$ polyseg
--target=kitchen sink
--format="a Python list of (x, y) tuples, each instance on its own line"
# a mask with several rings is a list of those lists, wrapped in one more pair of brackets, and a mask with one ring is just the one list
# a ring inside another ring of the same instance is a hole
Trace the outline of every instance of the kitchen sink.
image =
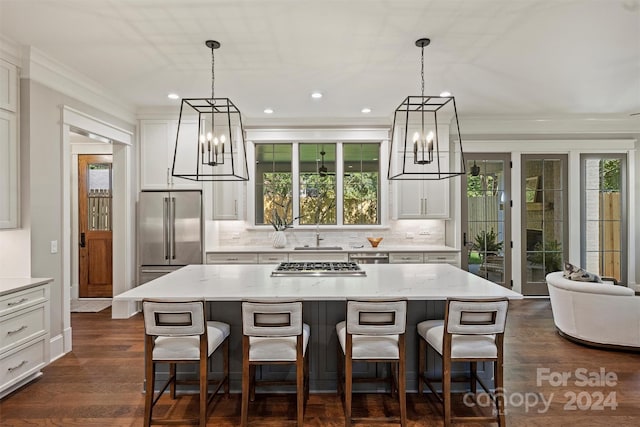
[(343, 248), (339, 246), (317, 246), (319, 247), (313, 246), (302, 246), (300, 247), (294, 247), (294, 250), (342, 250)]

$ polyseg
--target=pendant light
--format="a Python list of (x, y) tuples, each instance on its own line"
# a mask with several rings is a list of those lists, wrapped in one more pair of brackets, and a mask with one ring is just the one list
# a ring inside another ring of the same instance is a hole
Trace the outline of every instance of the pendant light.
[(172, 176), (197, 181), (245, 181), (249, 180), (245, 137), (240, 110), (227, 98), (215, 98), (215, 49), (220, 48), (220, 42), (209, 40), (204, 43), (211, 51), (211, 98), (183, 98), (181, 104), (172, 170)]
[(395, 111), (392, 128), (392, 137), (390, 146), (388, 180), (436, 180), (454, 177), (465, 173), (465, 167), (456, 106), (454, 97), (448, 94), (434, 95), (425, 95), (424, 62), (424, 48), (430, 44), (430, 38), (420, 38), (414, 44), (421, 49), (421, 96), (408, 96)]

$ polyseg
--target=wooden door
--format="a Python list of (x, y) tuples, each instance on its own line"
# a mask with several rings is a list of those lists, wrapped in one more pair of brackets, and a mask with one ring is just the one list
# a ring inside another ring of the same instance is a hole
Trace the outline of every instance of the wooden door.
[(112, 169), (112, 155), (78, 155), (78, 162), (79, 247), (79, 298), (109, 298), (113, 296), (112, 285)]

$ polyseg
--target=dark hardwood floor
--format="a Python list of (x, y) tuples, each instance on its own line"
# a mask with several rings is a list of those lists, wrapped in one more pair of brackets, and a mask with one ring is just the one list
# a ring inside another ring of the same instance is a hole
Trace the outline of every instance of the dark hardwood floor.
[[(582, 346), (563, 339), (555, 331), (548, 299), (534, 299), (511, 302), (505, 343), (505, 386), (507, 424), (511, 426), (640, 426), (640, 354), (596, 349)], [(16, 426), (142, 426), (143, 404), (142, 384), (143, 376), (143, 324), (140, 316), (125, 320), (110, 320), (110, 309), (99, 313), (72, 313), (73, 351), (46, 367), (43, 377), (0, 401), (0, 423), (3, 427)], [(258, 395), (250, 410), (250, 424), (258, 426), (294, 425), (295, 403), (291, 395)], [(340, 400), (333, 394), (311, 394), (306, 411), (305, 426), (342, 426), (344, 421)], [(410, 393), (408, 400), (408, 414), (411, 426), (442, 426), (440, 408), (430, 396), (421, 397)], [(397, 405), (394, 398), (384, 395), (357, 395), (354, 399), (354, 416), (396, 413)], [(209, 419), (208, 426), (238, 426), (240, 418), (240, 400), (237, 394), (228, 399), (219, 399)], [(165, 396), (163, 410), (178, 412), (197, 410), (197, 401), (189, 395), (178, 399), (177, 405)], [(552, 383), (563, 373), (571, 374), (565, 384)], [(455, 411), (469, 410), (460, 400)], [(584, 376), (590, 381), (585, 385), (582, 380)]]

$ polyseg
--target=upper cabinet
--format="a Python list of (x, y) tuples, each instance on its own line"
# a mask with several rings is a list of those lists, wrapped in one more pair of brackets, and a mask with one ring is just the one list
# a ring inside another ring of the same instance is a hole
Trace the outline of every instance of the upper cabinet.
[[(221, 182), (199, 182), (171, 176), (171, 172), (173, 164), (177, 130), (177, 120), (165, 119), (152, 119), (140, 121), (140, 177), (141, 189), (145, 190), (162, 189), (204, 189), (205, 218), (212, 220), (238, 220), (244, 218), (244, 182), (225, 181)], [(198, 126), (195, 120), (191, 123), (183, 120), (180, 138), (198, 138)], [(193, 156), (185, 155), (177, 156), (183, 162), (188, 162), (193, 159), (194, 165), (183, 164), (176, 165), (178, 170), (187, 170), (196, 164), (195, 152)], [(181, 143), (177, 146), (183, 149), (190, 144)]]
[[(400, 180), (396, 181), (396, 213), (395, 217), (398, 219), (446, 219), (450, 218), (450, 187), (449, 185), (450, 179), (443, 179), (441, 180)], [(449, 153), (441, 152), (439, 156), (441, 162), (449, 162)], [(436, 162), (434, 161), (430, 166), (437, 170)]]
[[(140, 177), (141, 189), (201, 189), (203, 185), (199, 182), (171, 176), (177, 131), (177, 120), (142, 120), (140, 124)], [(181, 136), (197, 138), (197, 124), (194, 120), (192, 124), (182, 124), (188, 127), (181, 132)]]
[(17, 98), (18, 90), (17, 68), (10, 63), (0, 60), (0, 229), (17, 228), (19, 221), (19, 185), (18, 180), (19, 176), (18, 137), (18, 102)]

